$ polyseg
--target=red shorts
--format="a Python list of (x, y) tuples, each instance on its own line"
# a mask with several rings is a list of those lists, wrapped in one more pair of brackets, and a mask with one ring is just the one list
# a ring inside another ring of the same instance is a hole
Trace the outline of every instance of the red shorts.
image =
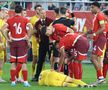
[(95, 41), (93, 41), (93, 49), (92, 54), (99, 56), (103, 55), (103, 50), (105, 47), (107, 40), (105, 35), (101, 34), (102, 35), (99, 35), (98, 39)]
[(81, 36), (77, 41), (72, 49), (70, 50), (71, 56), (74, 56), (74, 59), (79, 60), (83, 60), (87, 58), (87, 54), (89, 47), (89, 43), (86, 37)]
[(17, 62), (21, 63), (25, 63), (27, 60), (27, 59), (28, 45), (26, 41), (24, 40), (20, 40), (22, 41), (14, 41), (10, 43), (10, 62), (13, 63)]

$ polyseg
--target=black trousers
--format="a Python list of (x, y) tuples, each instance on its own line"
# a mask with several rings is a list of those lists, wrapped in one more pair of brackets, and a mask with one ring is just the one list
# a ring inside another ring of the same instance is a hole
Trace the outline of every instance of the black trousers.
[(46, 55), (48, 51), (49, 53), (49, 43), (40, 43), (39, 46), (39, 56), (37, 64), (36, 75), (35, 73), (35, 78), (38, 80), (40, 74), (42, 70), (43, 64), (45, 61)]

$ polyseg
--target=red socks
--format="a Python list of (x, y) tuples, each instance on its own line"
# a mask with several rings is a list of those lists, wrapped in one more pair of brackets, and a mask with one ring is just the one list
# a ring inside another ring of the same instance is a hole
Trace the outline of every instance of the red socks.
[(74, 70), (74, 78), (76, 79), (80, 79), (81, 81), (82, 77), (82, 64), (77, 62), (73, 62), (74, 68), (73, 72)]
[(105, 79), (107, 74), (108, 68), (108, 64), (104, 64), (103, 67), (103, 75)]
[(24, 81), (27, 81), (28, 77), (28, 71), (26, 70), (22, 70), (22, 73)]
[(102, 75), (103, 77), (103, 73), (102, 70), (98, 70), (97, 72), (97, 76), (98, 80)]
[(17, 70), (10, 70), (11, 80), (11, 81), (15, 81), (16, 71)]
[(79, 78), (82, 79), (82, 75), (83, 71), (82, 67), (82, 63), (78, 63), (79, 69)]
[(19, 73), (22, 67), (22, 64), (20, 63), (18, 63), (16, 69), (16, 77), (18, 78), (19, 77)]

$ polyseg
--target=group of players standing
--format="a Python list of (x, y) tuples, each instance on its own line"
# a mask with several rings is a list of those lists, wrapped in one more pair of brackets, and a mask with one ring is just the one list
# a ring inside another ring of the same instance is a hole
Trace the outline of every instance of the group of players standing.
[[(28, 83), (27, 76), (28, 78), (28, 73), (26, 65), (27, 59), (27, 54), (28, 50), (31, 46), (30, 42), (30, 38), (32, 38), (32, 49), (33, 53), (32, 72), (32, 77), (33, 75), (32, 81), (37, 81), (41, 82), (41, 85), (47, 85), (42, 78), (42, 75), (44, 78), (48, 76), (49, 71), (47, 71), (48, 73), (44, 72), (41, 73), (43, 65), (45, 61), (46, 54), (48, 53), (49, 55), (51, 65), (51, 69), (56, 70), (55, 75), (52, 80), (56, 79), (56, 77), (58, 78), (62, 78), (62, 84), (58, 85), (59, 86), (66, 86), (67, 84), (66, 80), (66, 76), (58, 74), (57, 72), (65, 71), (64, 72), (64, 74), (76, 79), (76, 80), (71, 79), (76, 85), (76, 82), (81, 83), (83, 83), (83, 85), (87, 85), (86, 84), (80, 81), (76, 81), (78, 80), (82, 80), (82, 66), (81, 61), (87, 59), (87, 53), (89, 48), (89, 44), (88, 39), (93, 39), (93, 48), (91, 60), (96, 70), (97, 74), (97, 80), (95, 84), (99, 84), (105, 81), (106, 76), (106, 72), (108, 68), (107, 65), (107, 60), (105, 57), (105, 64), (102, 63), (104, 58), (104, 54), (105, 50), (106, 52), (105, 56), (108, 57), (106, 46), (107, 46), (107, 29), (108, 23), (107, 25), (108, 15), (108, 10), (103, 11), (103, 14), (100, 10), (100, 6), (98, 2), (93, 2), (91, 5), (91, 12), (96, 15), (95, 16), (93, 23), (93, 29), (89, 30), (85, 33), (78, 33), (76, 30), (75, 25), (75, 21), (76, 19), (73, 13), (65, 8), (64, 7), (58, 8), (55, 9), (56, 18), (55, 20), (49, 19), (51, 18), (46, 17), (46, 13), (44, 9), (43, 9), (41, 5), (37, 5), (35, 8), (36, 12), (36, 15), (31, 18), (30, 21), (25, 17), (21, 14), (23, 9), (19, 5), (15, 7), (15, 14), (17, 14), (13, 17), (8, 19), (0, 29), (0, 30), (5, 37), (9, 45), (10, 49), (10, 53), (11, 71), (10, 69), (11, 81), (12, 81), (11, 86), (16, 86), (16, 80), (19, 76), (19, 72), (22, 67), (22, 73), (24, 82), (24, 86), (28, 87), (31, 85)], [(49, 85), (56, 86), (57, 86), (55, 82)], [(36, 74), (34, 75), (36, 65), (37, 65), (36, 70)], [(65, 81), (66, 85), (62, 85), (64, 80)], [(52, 77), (54, 74), (54, 71), (50, 71), (53, 73)], [(74, 84), (68, 84), (71, 86)], [(57, 77), (59, 75), (62, 77)], [(41, 74), (45, 73), (44, 75)], [(70, 78), (69, 79), (68, 81), (70, 81)], [(41, 76), (40, 78), (38, 77)]]

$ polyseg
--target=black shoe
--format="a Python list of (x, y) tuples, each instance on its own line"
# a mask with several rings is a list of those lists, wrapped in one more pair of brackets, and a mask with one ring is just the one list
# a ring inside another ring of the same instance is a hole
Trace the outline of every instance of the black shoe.
[(32, 82), (38, 82), (38, 79), (34, 77), (34, 78), (31, 79)]

